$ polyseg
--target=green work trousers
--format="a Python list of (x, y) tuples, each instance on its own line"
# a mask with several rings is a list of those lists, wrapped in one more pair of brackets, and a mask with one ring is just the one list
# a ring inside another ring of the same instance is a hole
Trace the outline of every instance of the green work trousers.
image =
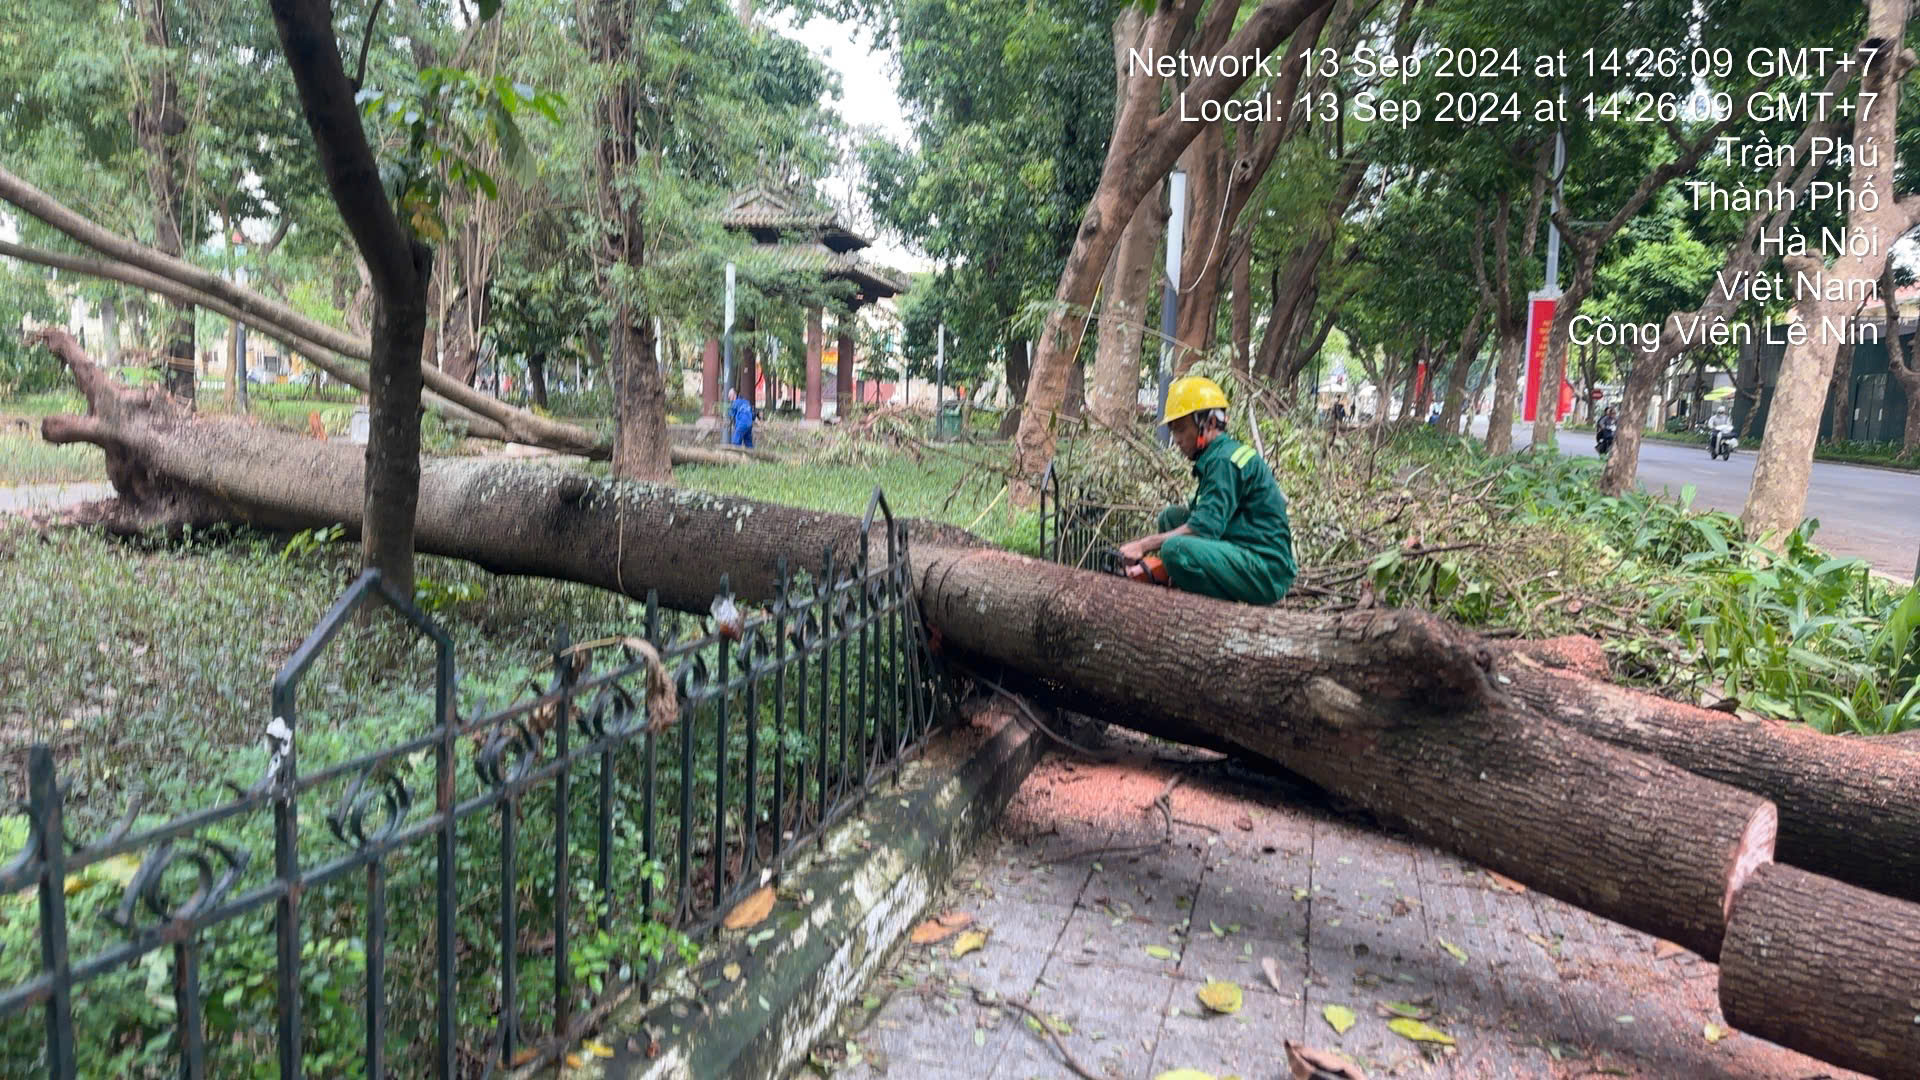
[[(1282, 565), (1241, 546), (1222, 540), (1183, 535), (1167, 539), (1158, 552), (1175, 588), (1223, 600), (1262, 606), (1274, 603), (1287, 593), (1294, 577)], [(1160, 512), (1157, 522), (1160, 533), (1174, 529), (1188, 521), (1189, 509), (1183, 506), (1168, 506)]]

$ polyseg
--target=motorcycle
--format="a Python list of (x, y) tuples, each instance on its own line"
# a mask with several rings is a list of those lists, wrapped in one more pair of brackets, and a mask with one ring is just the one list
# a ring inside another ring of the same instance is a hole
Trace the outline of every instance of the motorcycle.
[(1738, 449), (1738, 440), (1732, 433), (1715, 430), (1710, 430), (1708, 447), (1710, 459), (1721, 460), (1728, 460), (1733, 452)]
[(1615, 428), (1609, 425), (1602, 425), (1596, 429), (1595, 448), (1597, 455), (1604, 457), (1609, 455), (1615, 440)]

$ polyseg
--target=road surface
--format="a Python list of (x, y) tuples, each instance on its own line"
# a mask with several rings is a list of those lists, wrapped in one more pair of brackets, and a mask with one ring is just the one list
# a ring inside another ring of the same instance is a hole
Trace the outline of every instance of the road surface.
[[(1820, 520), (1815, 542), (1833, 554), (1864, 557), (1879, 571), (1906, 581), (1913, 578), (1920, 549), (1920, 473), (1815, 461), (1804, 515)], [(1725, 461), (1710, 460), (1705, 447), (1645, 440), (1641, 447), (1637, 478), (1644, 489), (1677, 495), (1686, 484), (1696, 488), (1693, 506), (1738, 514), (1743, 510), (1757, 456), (1744, 449)], [(1591, 432), (1561, 431), (1557, 442), (1563, 453), (1595, 457)], [(1531, 444), (1531, 425), (1516, 425), (1513, 436), (1516, 449)], [(1473, 433), (1484, 438), (1486, 418), (1475, 418)]]

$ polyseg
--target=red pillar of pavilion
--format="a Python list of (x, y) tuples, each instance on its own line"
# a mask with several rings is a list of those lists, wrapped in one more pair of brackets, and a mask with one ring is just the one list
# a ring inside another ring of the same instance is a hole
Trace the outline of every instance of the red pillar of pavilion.
[(821, 310), (816, 307), (808, 310), (806, 328), (805, 398), (804, 418), (817, 421), (821, 418), (821, 370), (824, 335)]
[(720, 386), (722, 355), (721, 342), (717, 339), (708, 339), (705, 344), (703, 356), (702, 405), (702, 413), (708, 415), (718, 415), (722, 395)]

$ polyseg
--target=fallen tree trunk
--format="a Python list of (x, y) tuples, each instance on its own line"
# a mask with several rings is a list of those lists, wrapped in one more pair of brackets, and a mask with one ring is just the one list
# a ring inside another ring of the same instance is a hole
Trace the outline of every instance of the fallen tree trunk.
[(1736, 900), (1720, 964), (1719, 998), (1727, 1020), (1741, 1030), (1883, 1080), (1920, 1079), (1920, 949), (1920, 908), (1782, 864), (1761, 867)]
[(1920, 759), (1873, 740), (1824, 735), (1801, 726), (1757, 720), (1676, 702), (1595, 679), (1553, 670), (1519, 651), (1510, 651), (1500, 667), (1514, 696), (1577, 730), (1616, 746), (1659, 757), (1690, 772), (1762, 794), (1776, 802), (1782, 815), (1777, 854), (1782, 861), (1908, 901), (1920, 901)]
[[(935, 630), (960, 649), (1071, 685), (1091, 698), (1210, 732), (1232, 748), (1271, 759), (1451, 850), (1610, 918), (1714, 956), (1731, 896), (1751, 867), (1772, 858), (1774, 810), (1764, 799), (1616, 749), (1545, 720), (1497, 691), (1489, 680), (1492, 658), (1475, 637), (1417, 612), (1371, 611), (1337, 618), (1231, 605), (1212, 605), (1205, 618), (1166, 623), (1163, 593), (982, 547), (963, 531), (920, 525), (912, 532), (922, 611)], [(569, 578), (640, 596), (651, 585), (671, 607), (702, 610), (723, 573), (748, 600), (771, 593), (781, 556), (811, 564), (817, 550), (841, 561), (858, 556), (857, 528), (849, 518), (700, 493), (485, 463), (424, 462), (416, 536), (422, 551), (466, 558), (497, 572)], [(162, 395), (117, 389), (58, 331), (49, 335), (92, 405), (92, 416), (47, 418), (42, 431), (52, 441), (88, 440), (105, 446), (116, 488), (164, 513), (290, 528), (359, 521), (360, 461), (353, 449), (185, 415)]]

